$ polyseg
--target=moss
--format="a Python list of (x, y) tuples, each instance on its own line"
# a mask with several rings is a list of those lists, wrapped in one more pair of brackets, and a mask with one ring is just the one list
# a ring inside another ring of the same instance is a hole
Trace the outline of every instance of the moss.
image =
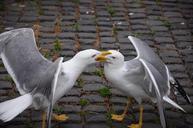
[(101, 88), (98, 90), (99, 94), (103, 97), (110, 97), (112, 94), (109, 88), (108, 87), (104, 87), (102, 88)]
[(166, 20), (162, 20), (163, 23), (165, 27), (171, 28), (171, 24), (168, 20), (164, 19)]
[(162, 0), (156, 0), (156, 4), (159, 5), (161, 1)]
[(79, 111), (80, 116), (84, 116), (89, 113), (86, 111), (81, 110), (80, 113)]
[(104, 69), (103, 68), (99, 68), (95, 70), (94, 74), (100, 77), (104, 77)]
[(72, 0), (73, 3), (78, 4), (80, 3), (80, 0)]
[(165, 27), (171, 28), (171, 24), (168, 19), (160, 17), (157, 17), (157, 19), (161, 21)]
[(51, 58), (51, 53), (48, 51), (47, 50), (44, 54), (44, 57), (48, 59)]
[(4, 64), (2, 63), (0, 63), (0, 67), (4, 67)]
[(44, 15), (44, 13), (43, 9), (39, 8), (38, 13), (40, 15)]
[(6, 81), (10, 81), (8, 82), (14, 83), (14, 82), (11, 76), (5, 76), (4, 79)]
[(55, 105), (53, 109), (53, 112), (59, 114), (63, 113), (64, 112), (62, 108), (63, 107), (58, 106), (60, 105)]
[(107, 5), (106, 9), (108, 13), (109, 13), (111, 17), (115, 16), (115, 12), (116, 13), (113, 7), (111, 6), (113, 5)]
[(81, 87), (83, 87), (84, 83), (84, 80), (82, 78), (78, 78), (77, 81), (77, 85)]
[(80, 99), (79, 104), (84, 107), (85, 106), (89, 104), (89, 101), (86, 99)]
[(156, 32), (154, 31), (156, 30), (150, 29), (150, 33), (152, 36), (155, 35)]
[(107, 118), (106, 122), (109, 127), (112, 127), (112, 121), (111, 116), (112, 118), (111, 114), (112, 116), (112, 112), (110, 111), (109, 110), (106, 114), (106, 120)]
[(75, 31), (79, 31), (80, 27), (80, 24), (77, 22), (75, 22), (72, 26), (72, 27)]
[(138, 37), (142, 34), (138, 32), (134, 32), (133, 31), (132, 36)]
[(117, 35), (117, 30), (116, 25), (113, 25), (112, 31), (112, 35), (115, 36)]
[(57, 37), (56, 40), (54, 42), (54, 51), (59, 52), (62, 48), (61, 47), (61, 43), (59, 39)]

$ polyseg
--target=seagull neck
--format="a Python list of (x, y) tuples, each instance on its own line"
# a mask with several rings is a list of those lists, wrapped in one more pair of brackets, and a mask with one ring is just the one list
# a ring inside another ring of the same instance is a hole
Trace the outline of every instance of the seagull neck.
[(75, 72), (80, 74), (84, 69), (86, 66), (86, 65), (87, 64), (83, 63), (75, 58), (73, 58), (67, 61), (67, 62), (70, 66), (69, 65), (70, 70), (75, 71)]
[(123, 67), (124, 63), (112, 64), (113, 63), (109, 63), (105, 64), (105, 68), (106, 67), (113, 69), (119, 69)]

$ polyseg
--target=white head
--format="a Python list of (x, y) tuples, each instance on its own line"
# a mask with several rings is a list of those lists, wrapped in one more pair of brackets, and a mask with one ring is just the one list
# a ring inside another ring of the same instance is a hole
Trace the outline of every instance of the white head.
[(87, 65), (92, 64), (98, 62), (96, 60), (96, 56), (100, 54), (101, 52), (94, 49), (86, 49), (88, 50), (83, 50), (77, 53), (77, 54), (72, 58), (76, 60), (82, 64)]
[(109, 51), (101, 52), (102, 53), (98, 55), (96, 59), (97, 61), (104, 62), (109, 65), (114, 66), (122, 66), (124, 63), (124, 57), (119, 51), (113, 50), (107, 50)]

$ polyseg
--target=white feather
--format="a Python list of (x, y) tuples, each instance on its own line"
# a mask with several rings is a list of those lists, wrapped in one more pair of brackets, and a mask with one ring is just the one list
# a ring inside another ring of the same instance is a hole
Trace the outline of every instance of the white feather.
[(12, 120), (12, 119), (22, 112), (28, 107), (32, 104), (32, 98), (31, 94), (27, 93), (29, 94), (26, 94), (22, 96), (18, 97), (14, 99), (10, 100), (0, 103), (0, 120), (4, 121), (5, 122)]
[(184, 112), (187, 112), (185, 110), (172, 100), (167, 96), (165, 96), (164, 95), (163, 100), (177, 108)]

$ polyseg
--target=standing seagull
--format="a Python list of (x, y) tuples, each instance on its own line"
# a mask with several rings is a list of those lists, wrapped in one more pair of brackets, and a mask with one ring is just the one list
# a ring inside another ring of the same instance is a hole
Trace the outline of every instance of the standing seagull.
[[(166, 124), (164, 114), (163, 105), (163, 101), (165, 101), (184, 112), (183, 108), (182, 108), (168, 97), (170, 93), (170, 83), (175, 85), (175, 86), (185, 99), (190, 103), (190, 100), (181, 86), (176, 84), (176, 82), (169, 71), (167, 67), (148, 45), (143, 42), (135, 37), (129, 36), (128, 38), (130, 39), (136, 50), (138, 55), (137, 57), (129, 61), (124, 61), (124, 56), (120, 52), (113, 50), (106, 51), (97, 56), (96, 60), (106, 62), (104, 65), (104, 72), (107, 79), (108, 80), (113, 83), (114, 86), (123, 92), (128, 96), (134, 97), (136, 101), (140, 104), (140, 116), (138, 124), (133, 124), (128, 127), (133, 128), (142, 128), (142, 118), (143, 108), (141, 104), (142, 103), (142, 99), (146, 98), (147, 99), (151, 99), (154, 103), (157, 102), (158, 108), (159, 110), (161, 123), (163, 128), (166, 128)], [(112, 115), (112, 119), (119, 120), (123, 120), (127, 109), (125, 109), (123, 115)]]
[[(33, 30), (29, 28), (21, 28), (0, 34), (0, 51), (2, 59), (6, 69), (13, 79), (19, 92), (22, 96), (0, 103), (0, 120), (6, 122), (11, 120), (30, 106), (32, 106), (36, 109), (41, 109), (47, 112), (47, 118), (48, 122), (47, 127), (51, 128), (51, 114), (56, 118), (54, 119), (62, 120), (66, 120), (68, 116), (62, 115), (57, 115), (52, 113), (53, 104), (63, 96), (67, 92), (72, 88), (76, 80), (84, 69), (88, 65), (96, 62), (95, 58), (100, 52), (96, 50), (92, 49), (81, 51), (78, 53), (71, 59), (63, 63), (63, 57), (58, 58), (55, 62), (52, 62), (43, 57), (37, 48), (36, 44)], [(46, 116), (44, 113), (42, 127), (45, 127), (45, 120)]]

